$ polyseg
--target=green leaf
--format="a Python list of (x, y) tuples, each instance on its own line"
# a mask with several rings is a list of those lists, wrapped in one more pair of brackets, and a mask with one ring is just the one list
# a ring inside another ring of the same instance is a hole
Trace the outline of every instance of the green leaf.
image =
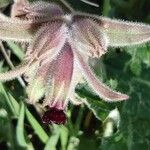
[(130, 67), (130, 68), (133, 74), (137, 76), (139, 76), (141, 72), (142, 69), (141, 62), (139, 59), (135, 59), (131, 62)]
[(17, 147), (15, 139), (14, 127), (12, 125), (8, 114), (6, 110), (2, 108), (0, 108), (0, 142), (3, 141), (7, 141), (5, 142), (9, 143), (9, 148), (10, 146), (12, 150), (16, 150)]
[(18, 117), (19, 114), (20, 106), (14, 97), (9, 93), (8, 92), (9, 101), (10, 99), (11, 103), (14, 108), (15, 112)]
[(15, 99), (7, 92), (6, 92), (4, 87), (2, 83), (0, 83), (0, 99), (1, 97), (0, 101), (5, 101), (5, 105), (4, 103), (2, 104), (6, 106), (4, 106), (7, 110), (8, 111), (14, 115), (14, 116), (18, 116), (18, 113), (19, 105), (17, 105), (17, 103)]
[(8, 115), (6, 110), (2, 108), (0, 108), (0, 128), (1, 126), (0, 135), (0, 141), (4, 140), (7, 136), (9, 134), (5, 134), (5, 132), (8, 127), (8, 118), (7, 120)]
[[(107, 72), (108, 78), (114, 78), (118, 80), (118, 86), (120, 91), (125, 91), (129, 94), (130, 98), (130, 99), (124, 102), (120, 103), (119, 111), (120, 113), (120, 121), (119, 132), (118, 132), (111, 137), (109, 138), (103, 138), (101, 148), (102, 146), (102, 150), (110, 149), (113, 150), (121, 150), (119, 149), (126, 150), (134, 150), (134, 149), (138, 150), (142, 149), (146, 150), (149, 149), (150, 144), (146, 141), (149, 141), (150, 135), (150, 130), (149, 126), (150, 118), (149, 113), (150, 115), (150, 108), (149, 110), (150, 104), (149, 98), (150, 96), (150, 84), (149, 82), (150, 78), (149, 73), (150, 75), (150, 70), (144, 62), (143, 64), (144, 56), (142, 60), (142, 56), (146, 55), (140, 52), (144, 49), (133, 49), (133, 52), (131, 49), (130, 53), (131, 57), (127, 57), (126, 53), (121, 53), (112, 55), (109, 59), (110, 60), (105, 60), (106, 65), (107, 63)], [(139, 61), (142, 61), (142, 67), (141, 72), (138, 76), (138, 78), (127, 69), (125, 70), (123, 69), (126, 63), (128, 63), (130, 67), (133, 60), (133, 62), (137, 59), (139, 59)], [(124, 55), (124, 59), (122, 59), (123, 54)], [(145, 52), (147, 48), (145, 46)]]
[(103, 13), (102, 11), (103, 16), (108, 16), (110, 9), (111, 9), (110, 0), (104, 0), (103, 9)]
[(17, 140), (20, 146), (26, 148), (27, 146), (27, 145), (24, 134), (24, 122), (25, 108), (24, 103), (21, 103), (20, 115), (19, 116), (17, 125), (16, 132)]
[(55, 125), (53, 126), (54, 128), (52, 134), (49, 139), (44, 149), (45, 150), (49, 150), (49, 149), (53, 150), (57, 150), (56, 146), (58, 142), (60, 134), (60, 130), (59, 126)]
[(65, 126), (61, 126), (60, 129), (60, 134), (61, 148), (62, 150), (66, 150), (66, 148), (68, 140), (69, 132), (67, 128)]
[(11, 3), (12, 3), (12, 0), (1, 0), (0, 3), (0, 8), (4, 8), (5, 7)]
[(8, 45), (11, 49), (14, 54), (21, 60), (23, 59), (25, 54), (24, 53), (22, 49), (17, 45), (13, 42), (9, 42), (11, 41), (7, 42)]
[(30, 110), (26, 109), (26, 115), (28, 120), (30, 124), (34, 130), (34, 131), (43, 143), (47, 143), (48, 139), (48, 135), (47, 134), (38, 122), (34, 117), (29, 111)]

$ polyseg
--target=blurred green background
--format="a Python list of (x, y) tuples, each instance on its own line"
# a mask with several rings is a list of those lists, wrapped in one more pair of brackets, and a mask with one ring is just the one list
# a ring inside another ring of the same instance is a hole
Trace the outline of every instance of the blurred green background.
[[(68, 122), (65, 126), (61, 125), (53, 125), (47, 126), (42, 124), (41, 120), (37, 112), (38, 108), (36, 109), (30, 106), (25, 103), (26, 95), (24, 90), (17, 80), (5, 83), (0, 83), (0, 149), (24, 150), (25, 149), (30, 150), (34, 149), (39, 150), (100, 150), (150, 150), (150, 44), (144, 44), (137, 47), (110, 49), (107, 54), (100, 59), (96, 59), (92, 60), (91, 67), (93, 67), (97, 76), (103, 80), (108, 85), (114, 89), (128, 94), (130, 97), (129, 101), (114, 103), (107, 103), (103, 101), (96, 95), (90, 91), (86, 84), (79, 84), (76, 89), (76, 91), (82, 98), (86, 98), (88, 105), (73, 106), (72, 104), (69, 105), (67, 113), (68, 117)], [(138, 21), (150, 24), (150, 0), (92, 0), (100, 7), (95, 7), (84, 3), (79, 0), (67, 0), (75, 10), (106, 16), (111, 18), (115, 18), (132, 21)], [(15, 44), (11, 42), (3, 43), (7, 52), (9, 52), (10, 57), (14, 65), (18, 64), (24, 55), (22, 50)], [(10, 0), (0, 0), (0, 7), (7, 13), (10, 9), (9, 5), (13, 2)], [(1, 52), (0, 53), (0, 71), (4, 71), (9, 69), (9, 67)], [(116, 116), (111, 117), (114, 111)]]

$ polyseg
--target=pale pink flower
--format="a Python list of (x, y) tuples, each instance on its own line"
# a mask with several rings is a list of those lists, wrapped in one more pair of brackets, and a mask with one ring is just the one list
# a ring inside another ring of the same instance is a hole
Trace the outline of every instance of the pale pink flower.
[[(129, 98), (126, 94), (122, 94), (112, 90), (101, 82), (95, 75), (88, 64), (88, 57), (100, 57), (107, 52), (107, 47), (109, 46), (118, 47), (138, 44), (146, 42), (150, 40), (150, 28), (148, 25), (119, 21), (101, 17), (81, 13), (69, 14), (64, 14), (61, 8), (57, 5), (40, 2), (30, 5), (25, 0), (25, 4), (23, 3), (14, 5), (12, 11), (12, 19), (7, 18), (2, 15), (0, 17), (0, 38), (6, 40), (11, 40), (21, 42), (21, 41), (28, 42), (29, 44), (23, 64), (15, 70), (5, 73), (0, 73), (0, 80), (7, 80), (15, 78), (19, 75), (23, 74), (28, 84), (27, 91), (29, 103), (36, 104), (39, 100), (43, 98), (43, 107), (49, 106), (50, 110), (46, 112), (43, 118), (44, 122), (65, 123), (66, 118), (63, 112), (67, 107), (69, 101), (75, 104), (79, 104), (83, 101), (76, 98), (75, 93), (75, 87), (82, 79), (86, 80), (89, 85), (97, 95), (98, 95), (104, 100), (109, 102), (125, 100)], [(10, 27), (12, 24), (14, 30)], [(17, 28), (17, 32), (15, 33), (15, 28)], [(6, 30), (10, 32), (3, 33)], [(46, 8), (46, 13), (43, 9)]]

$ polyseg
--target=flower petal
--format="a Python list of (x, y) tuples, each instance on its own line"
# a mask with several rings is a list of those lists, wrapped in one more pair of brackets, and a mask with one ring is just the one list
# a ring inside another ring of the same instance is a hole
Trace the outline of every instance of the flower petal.
[(31, 104), (34, 104), (43, 97), (44, 97), (45, 93), (49, 86), (51, 87), (52, 86), (49, 78), (49, 74), (51, 74), (50, 69), (52, 65), (51, 66), (52, 60), (50, 59), (46, 60), (44, 58), (44, 61), (47, 61), (45, 62), (42, 62), (43, 60), (34, 62), (30, 67), (30, 70), (24, 74), (26, 81), (29, 83), (26, 90), (28, 97), (28, 98), (27, 102)]
[(78, 83), (80, 83), (84, 82), (83, 76), (82, 76), (81, 72), (76, 63), (76, 61), (74, 61), (74, 67), (72, 75), (72, 79), (70, 84), (70, 88), (68, 93), (68, 97), (71, 102), (75, 105), (79, 105), (79, 104), (83, 103), (83, 102), (75, 92), (75, 89)]
[[(40, 71), (44, 71), (40, 69), (42, 68), (39, 66), (40, 62), (37, 62), (33, 63), (30, 67), (30, 68), (28, 72), (25, 72), (24, 77), (25, 75), (25, 79), (28, 83), (28, 87), (27, 85), (26, 91), (28, 96), (27, 102), (31, 104), (34, 104), (44, 96), (45, 92), (45, 86), (46, 88), (45, 84), (44, 79), (45, 81), (45, 76), (43, 76), (40, 75)], [(43, 72), (42, 72), (42, 75), (45, 73)], [(45, 67), (44, 65), (43, 67)]]
[[(44, 9), (43, 11), (43, 7), (35, 9), (37, 6), (35, 5), (40, 5), (40, 2), (37, 4), (32, 4), (34, 5), (30, 8), (28, 8), (29, 10), (28, 15), (30, 14), (31, 16), (31, 10), (29, 9), (34, 9), (35, 13), (32, 18), (30, 15), (30, 19), (28, 18), (14, 18), (10, 18), (0, 13), (0, 39), (3, 40), (9, 40), (19, 42), (31, 42), (34, 36), (36, 31), (38, 30), (42, 23), (45, 23), (51, 20), (53, 15), (60, 14), (62, 11), (60, 7), (54, 4), (48, 4), (46, 10)], [(21, 4), (17, 1), (19, 3), (15, 3), (12, 12), (14, 9), (13, 16), (20, 15), (24, 15), (28, 12), (22, 12), (21, 10), (26, 8), (21, 8), (24, 7), (28, 4), (22, 2)], [(41, 17), (36, 17), (36, 11), (40, 11)], [(42, 5), (44, 3), (44, 7), (46, 4), (46, 2), (42, 2), (41, 1)], [(48, 7), (49, 9), (49, 11), (47, 11)], [(17, 9), (20, 9), (20, 11), (18, 10), (17, 12)], [(20, 6), (17, 6), (18, 5)]]
[(80, 51), (84, 54), (88, 53), (88, 55), (95, 57), (99, 57), (105, 53), (107, 49), (108, 42), (107, 38), (100, 30), (98, 25), (93, 21), (89, 19), (85, 19), (83, 18), (81, 19), (74, 17), (74, 22), (72, 26), (72, 39), (75, 44), (73, 44), (77, 47), (75, 48)]
[(122, 94), (118, 92), (113, 91), (108, 87), (99, 81), (98, 80), (92, 72), (90, 68), (86, 63), (81, 55), (78, 52), (76, 53), (77, 57), (76, 57), (79, 64), (79, 66), (82, 71), (83, 75), (89, 84), (98, 95), (106, 101), (118, 101), (125, 100), (129, 98), (130, 97), (124, 94)]
[(62, 25), (62, 22), (53, 22), (50, 24), (46, 24), (42, 27), (41, 28), (35, 37), (35, 40), (31, 46), (30, 44), (29, 50), (28, 48), (26, 59), (29, 59), (33, 61), (33, 63), (30, 68), (30, 72), (27, 72), (25, 75), (29, 83), (27, 90), (28, 98), (29, 96), (28, 102), (33, 104), (34, 103), (36, 102), (45, 95), (46, 87), (48, 86), (47, 83), (49, 81), (49, 77), (51, 65), (54, 58), (56, 57), (63, 46), (66, 40), (66, 35), (65, 30), (66, 32), (66, 27)]
[(49, 20), (50, 17), (57, 16), (63, 14), (63, 11), (62, 10), (58, 5), (51, 3), (40, 1), (35, 2), (28, 4), (30, 3), (26, 0), (22, 0), (24, 1), (17, 1), (17, 2), (13, 4), (11, 12), (11, 17), (17, 17), (22, 18), (22, 17), (30, 19), (36, 19), (41, 20), (39, 19), (44, 20), (47, 18)]
[(62, 21), (53, 21), (55, 22), (48, 23), (41, 27), (41, 28), (37, 33), (35, 37), (35, 39), (28, 49), (26, 55), (27, 59), (28, 57), (32, 59), (33, 57), (35, 58), (42, 59), (46, 59), (46, 56), (50, 61), (51, 57), (56, 56), (63, 46), (66, 40), (67, 33), (67, 29), (65, 25), (64, 26)]
[(108, 38), (109, 42), (109, 46), (116, 47), (128, 46), (145, 43), (150, 41), (150, 25), (145, 25), (147, 24), (133, 22), (125, 21), (114, 19), (112, 19), (104, 17), (93, 15), (83, 13), (79, 13), (75, 16), (78, 18), (89, 18), (94, 21), (98, 23), (96, 24), (99, 24), (99, 28), (101, 31), (101, 32), (105, 33)]
[(43, 78), (37, 78), (33, 80), (34, 81), (30, 83), (26, 89), (26, 93), (27, 91), (28, 97), (27, 102), (31, 104), (34, 104), (44, 96), (45, 92), (45, 86), (43, 82)]
[(5, 41), (8, 40), (19, 42), (31, 42), (34, 35), (34, 29), (33, 25), (37, 24), (35, 23), (37, 22), (33, 23), (33, 21), (24, 21), (17, 19), (12, 19), (8, 17), (7, 17), (0, 13), (0, 39)]
[(117, 20), (113, 20), (106, 18), (102, 18), (100, 21), (100, 27), (104, 33), (108, 36), (109, 41), (109, 45), (115, 47), (128, 46), (132, 45), (141, 44), (150, 41), (150, 26), (145, 24), (139, 23), (130, 22)]
[(51, 83), (51, 87), (50, 87), (45, 99), (45, 105), (48, 104), (50, 108), (51, 107), (54, 107), (58, 109), (62, 109), (63, 110), (66, 106), (68, 102), (68, 93), (70, 88), (70, 84), (72, 79), (73, 67), (73, 65), (74, 61), (73, 56), (74, 58), (72, 50), (69, 44), (67, 42), (62, 49), (56, 60), (54, 60), (51, 64), (50, 69), (49, 76)]
[(24, 7), (29, 5), (29, 4), (28, 0), (15, 0), (14, 3), (11, 8), (11, 16), (12, 18), (25, 15), (26, 14), (23, 9)]

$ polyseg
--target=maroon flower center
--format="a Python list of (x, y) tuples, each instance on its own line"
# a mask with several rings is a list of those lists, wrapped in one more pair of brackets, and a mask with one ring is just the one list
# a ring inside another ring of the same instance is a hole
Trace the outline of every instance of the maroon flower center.
[(56, 108), (50, 108), (50, 110), (46, 111), (42, 117), (42, 119), (43, 123), (48, 124), (53, 124), (51, 123), (60, 124), (65, 124), (67, 120), (67, 118), (63, 110), (60, 110)]

